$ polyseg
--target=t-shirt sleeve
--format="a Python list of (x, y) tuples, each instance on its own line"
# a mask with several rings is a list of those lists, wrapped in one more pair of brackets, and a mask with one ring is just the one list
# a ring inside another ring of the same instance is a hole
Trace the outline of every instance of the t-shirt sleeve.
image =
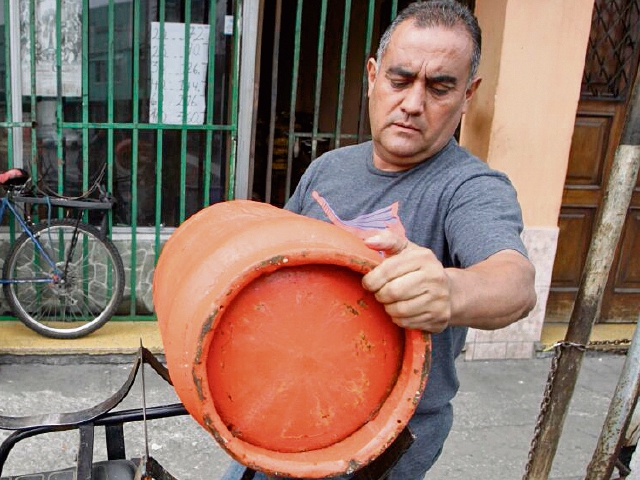
[(445, 230), (450, 256), (455, 266), (464, 268), (475, 264), (502, 250), (515, 250), (528, 256), (520, 235), (523, 228), (522, 215), (516, 192), (508, 178), (498, 173), (473, 176), (459, 185), (451, 198), (445, 223)]
[(285, 209), (298, 214), (302, 213), (303, 209), (303, 205), (305, 194), (308, 189), (309, 182), (309, 178), (311, 174), (311, 169), (309, 168), (302, 176), (292, 195), (286, 203), (285, 202), (284, 209)]
[(285, 204), (284, 209), (295, 213), (299, 213), (302, 211), (300, 197), (301, 197), (300, 190), (300, 183), (296, 188), (293, 194)]
[(284, 205), (284, 209), (291, 211), (302, 215), (308, 205), (304, 203), (311, 201), (310, 190), (312, 189), (312, 185), (318, 175), (318, 171), (323, 162), (326, 155), (326, 153), (312, 162), (302, 176), (292, 195)]

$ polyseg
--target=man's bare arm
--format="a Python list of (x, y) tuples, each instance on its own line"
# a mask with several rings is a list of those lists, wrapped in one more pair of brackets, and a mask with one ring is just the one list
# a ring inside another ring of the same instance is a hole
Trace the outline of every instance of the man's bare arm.
[(504, 250), (467, 269), (445, 269), (451, 281), (451, 293), (452, 309), (450, 325), (461, 325), (490, 330), (504, 327), (526, 316), (536, 304), (535, 281), (535, 270), (530, 261), (517, 251)]

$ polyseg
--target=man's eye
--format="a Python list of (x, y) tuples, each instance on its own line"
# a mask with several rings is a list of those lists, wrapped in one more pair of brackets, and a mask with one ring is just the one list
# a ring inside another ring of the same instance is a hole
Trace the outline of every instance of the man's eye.
[(408, 85), (408, 82), (404, 80), (390, 80), (390, 83), (393, 88), (402, 88)]
[(437, 96), (443, 96), (447, 94), (452, 89), (449, 87), (437, 86), (433, 86), (431, 87), (430, 87), (432, 92)]

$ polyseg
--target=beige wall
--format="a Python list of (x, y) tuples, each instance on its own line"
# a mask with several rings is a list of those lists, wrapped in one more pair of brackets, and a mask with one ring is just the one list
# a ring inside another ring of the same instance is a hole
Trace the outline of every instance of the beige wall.
[(525, 225), (529, 227), (556, 226), (561, 200), (590, 26), (593, 0), (477, 0), (476, 12), (483, 31), (483, 56), (480, 69), (484, 81), (463, 123), (461, 142), (495, 168), (507, 172), (516, 186), (523, 209)]
[(531, 358), (541, 335), (558, 239), (558, 221), (588, 38), (590, 30), (593, 0), (477, 0), (475, 11), (483, 31), (483, 54), (480, 70), (483, 81), (462, 124), (461, 143), (492, 166), (507, 173), (516, 187), (523, 212), (525, 227), (523, 239), (536, 270), (537, 305), (528, 317), (504, 329), (493, 331), (472, 330), (467, 336), (465, 359)]

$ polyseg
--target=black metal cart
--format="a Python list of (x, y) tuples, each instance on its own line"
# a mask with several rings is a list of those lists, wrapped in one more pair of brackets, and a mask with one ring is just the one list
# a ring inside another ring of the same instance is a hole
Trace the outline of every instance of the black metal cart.
[[(38, 415), (19, 417), (0, 416), (0, 429), (13, 431), (0, 445), (0, 475), (10, 452), (21, 440), (47, 433), (74, 430), (79, 431), (79, 445), (76, 465), (62, 470), (7, 477), (0, 477), (1, 480), (178, 480), (150, 455), (146, 435), (146, 421), (189, 414), (181, 403), (146, 407), (144, 392), (144, 364), (148, 365), (171, 386), (171, 381), (166, 367), (149, 350), (140, 346), (127, 379), (117, 392), (96, 406), (76, 412)], [(354, 474), (353, 480), (384, 480), (388, 472), (413, 441), (413, 435), (406, 427), (393, 444), (373, 462)], [(131, 422), (144, 422), (146, 453), (140, 458), (127, 458), (125, 447), (124, 424)], [(143, 389), (143, 405), (139, 408), (113, 411), (126, 397), (140, 372)], [(104, 428), (107, 454), (107, 460), (94, 461), (94, 442), (96, 427)], [(256, 472), (249, 469), (241, 480), (251, 480)]]

